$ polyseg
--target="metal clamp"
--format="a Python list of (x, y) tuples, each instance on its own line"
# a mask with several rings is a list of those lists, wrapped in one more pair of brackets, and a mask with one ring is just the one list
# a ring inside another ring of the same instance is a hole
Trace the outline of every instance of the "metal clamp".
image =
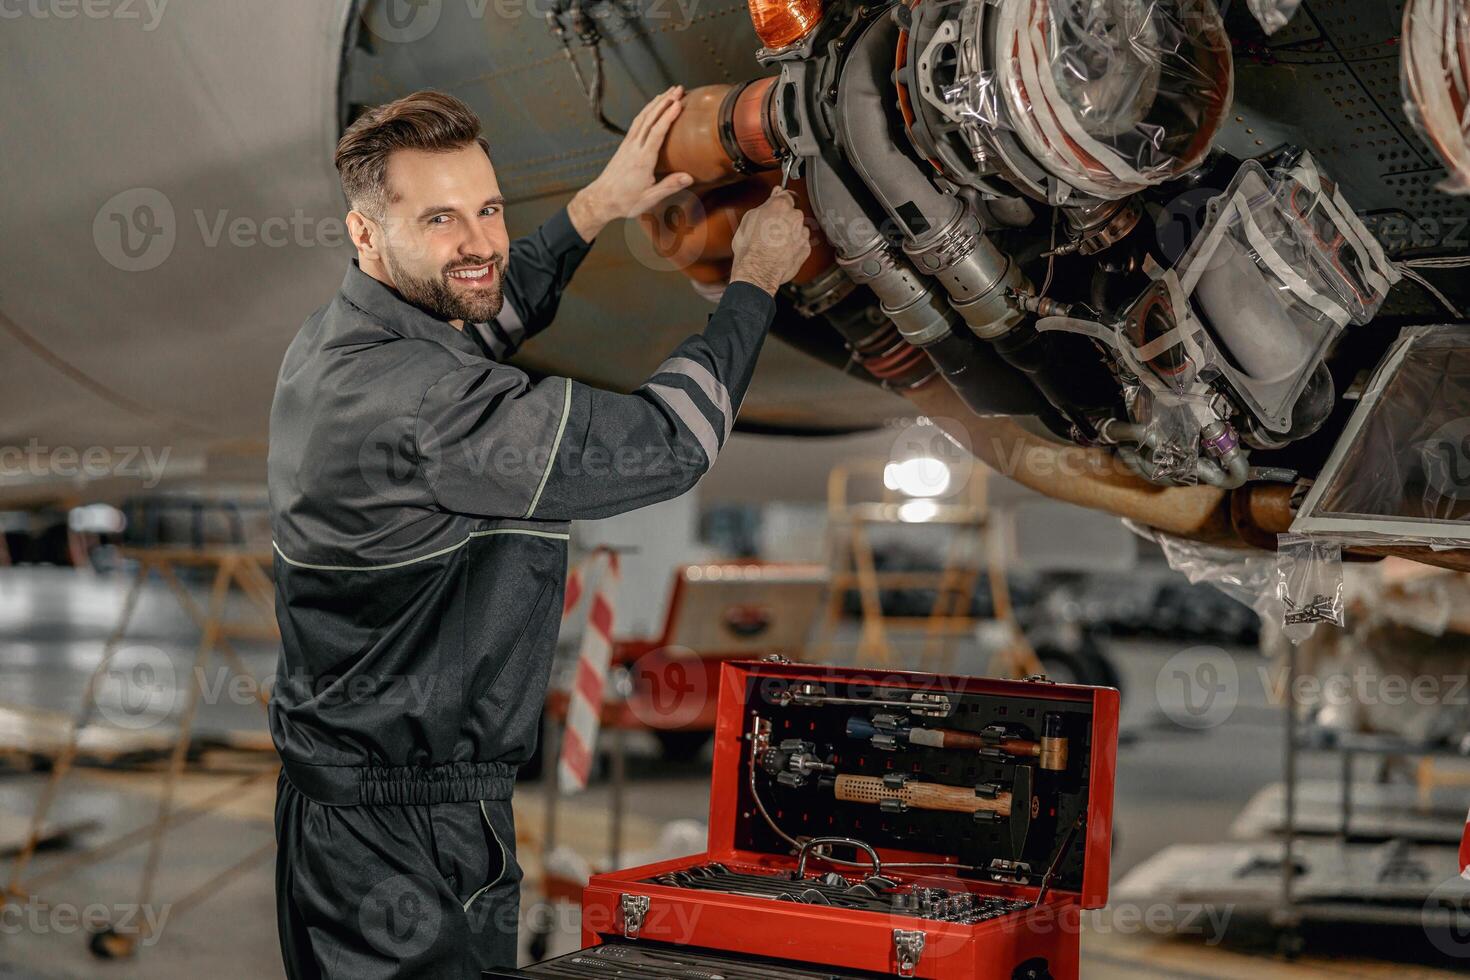
[(899, 977), (914, 977), (926, 945), (926, 935), (923, 931), (896, 929), (892, 932)]
[(851, 838), (835, 837), (815, 837), (800, 846), (796, 876), (798, 880), (804, 878), (807, 859), (812, 849), (818, 845), (842, 844), (866, 852), (873, 864), (873, 873), (876, 877), (882, 874), (882, 868), (881, 861), (875, 849), (865, 842)]
[(650, 907), (650, 900), (648, 896), (623, 893), (620, 897), (620, 908), (622, 919), (622, 933), (625, 938), (638, 938)]

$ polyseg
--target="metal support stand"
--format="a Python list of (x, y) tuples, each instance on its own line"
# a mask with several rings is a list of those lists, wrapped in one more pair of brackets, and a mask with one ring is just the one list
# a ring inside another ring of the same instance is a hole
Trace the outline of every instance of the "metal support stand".
[(1299, 663), (1296, 644), (1289, 644), (1286, 661), (1285, 711), (1284, 784), (1280, 907), (1272, 919), (1280, 931), (1278, 948), (1289, 960), (1300, 954), (1302, 942), (1299, 931), (1301, 919), (1294, 900), (1296, 816), (1295, 810), (1298, 775), (1298, 726), (1296, 692)]
[[(211, 797), (209, 803), (181, 813), (174, 809), (175, 789), (185, 764), (201, 691), (202, 673), (212, 652), (218, 648), (236, 673), (249, 677), (229, 640), (229, 636), (278, 636), (274, 618), (274, 587), (262, 568), (271, 556), (232, 549), (136, 548), (121, 551), (138, 565), (118, 621), (85, 688), (82, 701), (32, 816), (27, 840), (12, 867), (5, 897), (28, 901), (34, 889), (77, 868), (104, 859), (145, 839), (149, 845), (139, 886), (139, 908), (150, 904), (162, 855), (164, 831), (224, 803), (246, 785), (277, 771), (274, 767), (246, 777), (228, 793)], [(191, 668), (187, 698), (170, 755), (156, 816), (148, 826), (90, 850), (80, 858), (28, 881), (24, 878), (42, 836), (43, 827), (63, 781), (76, 760), (80, 735), (95, 711), (99, 683), (115, 655), (134, 615), (142, 591), (152, 572), (157, 572), (202, 633)], [(264, 611), (270, 624), (267, 630), (227, 622), (223, 616), (231, 588), (238, 588)], [(174, 571), (179, 566), (215, 568), (207, 610), (199, 607)], [(144, 935), (103, 931), (89, 941), (94, 954), (109, 958), (131, 955)], [(187, 901), (209, 896), (216, 887), (272, 852), (265, 848), (188, 893)], [(262, 691), (258, 697), (263, 709), (267, 699)]]

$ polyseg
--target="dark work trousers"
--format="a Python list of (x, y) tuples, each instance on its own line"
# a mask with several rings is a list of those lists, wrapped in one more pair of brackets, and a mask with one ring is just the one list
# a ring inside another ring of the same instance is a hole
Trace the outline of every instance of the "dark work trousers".
[(290, 980), (406, 978), (479, 978), (482, 969), (516, 966), (521, 871), (516, 861), (513, 813), (509, 801), (458, 802), (428, 805), (330, 806), (307, 799), (281, 774), (274, 820), (278, 847), (276, 882), (279, 932), (286, 972)]

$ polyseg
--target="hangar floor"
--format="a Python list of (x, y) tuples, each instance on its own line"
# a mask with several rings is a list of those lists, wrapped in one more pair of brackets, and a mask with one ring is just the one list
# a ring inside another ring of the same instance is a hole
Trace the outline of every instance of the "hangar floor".
[[(203, 901), (168, 905), (212, 875), (270, 846), (273, 783), (268, 777), (237, 793), (218, 811), (169, 832), (157, 893), (157, 916), (166, 914), (157, 943), (130, 961), (103, 964), (89, 956), (84, 935), (52, 910), (133, 902), (144, 851), (135, 847), (116, 859), (60, 876), (42, 889), (26, 920), (0, 919), (0, 978), (271, 977), (281, 975), (273, 921), (273, 880), (268, 853)], [(1120, 748), (1114, 880), (1168, 843), (1225, 841), (1231, 823), (1252, 793), (1280, 776), (1280, 713), (1269, 705), (1253, 652), (1235, 651), (1243, 665), (1240, 702), (1228, 723), (1202, 732), (1186, 731), (1163, 718), (1155, 691), (1160, 668), (1176, 650), (1166, 644), (1119, 644), (1113, 654), (1125, 678), (1125, 744)], [(1438, 957), (1419, 929), (1315, 928), (1307, 933), (1307, 954), (1290, 964), (1276, 954), (1274, 935), (1262, 922), (1227, 919), (1222, 940), (1206, 922), (1203, 936), (1178, 937), (1147, 929), (1151, 909), (1109, 909), (1089, 919), (1083, 941), (1085, 977), (1107, 980), (1115, 978), (1430, 977), (1462, 975), (1466, 960)], [(123, 598), (124, 581), (55, 569), (0, 569), (0, 708), (74, 709)], [(77, 843), (84, 847), (137, 828), (157, 812), (159, 775), (119, 769), (85, 769), (72, 774), (53, 814), (57, 825), (80, 824)], [(651, 847), (666, 820), (704, 817), (708, 782), (700, 769), (657, 762), (650, 745), (635, 745), (637, 792), (629, 794), (628, 850)], [(145, 593), (130, 642), (162, 650), (186, 677), (196, 632), (161, 585)], [(607, 790), (595, 787), (563, 812), (562, 839), (590, 857), (599, 853), (607, 834)], [(21, 833), (44, 777), (7, 769), (0, 776), (0, 856)], [(244, 698), (221, 697), (201, 706), (200, 730), (262, 729), (259, 709)], [(539, 874), (535, 843), (541, 812), (539, 789), (527, 785), (517, 800), (518, 825), (529, 896)], [(189, 775), (179, 792), (182, 804), (218, 793), (267, 760), (257, 753), (229, 759), (238, 772)], [(269, 645), (244, 645), (247, 667), (259, 678), (272, 671), (275, 656)], [(38, 854), (30, 877), (42, 876), (75, 853), (60, 849)], [(574, 916), (562, 916), (551, 951), (569, 950), (577, 940)], [(1308, 760), (1307, 777), (1332, 775), (1332, 762)], [(0, 858), (0, 872), (9, 879), (8, 860)]]

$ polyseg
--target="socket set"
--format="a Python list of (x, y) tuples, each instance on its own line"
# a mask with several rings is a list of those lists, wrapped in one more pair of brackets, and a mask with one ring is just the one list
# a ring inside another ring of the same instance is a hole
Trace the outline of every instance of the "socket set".
[(854, 882), (835, 872), (815, 877), (794, 878), (792, 872), (735, 871), (716, 861), (667, 873), (645, 880), (650, 884), (717, 892), (748, 897), (882, 913), (899, 914), (941, 922), (972, 925), (1026, 909), (1031, 903), (933, 887), (903, 884), (885, 876), (871, 875)]

